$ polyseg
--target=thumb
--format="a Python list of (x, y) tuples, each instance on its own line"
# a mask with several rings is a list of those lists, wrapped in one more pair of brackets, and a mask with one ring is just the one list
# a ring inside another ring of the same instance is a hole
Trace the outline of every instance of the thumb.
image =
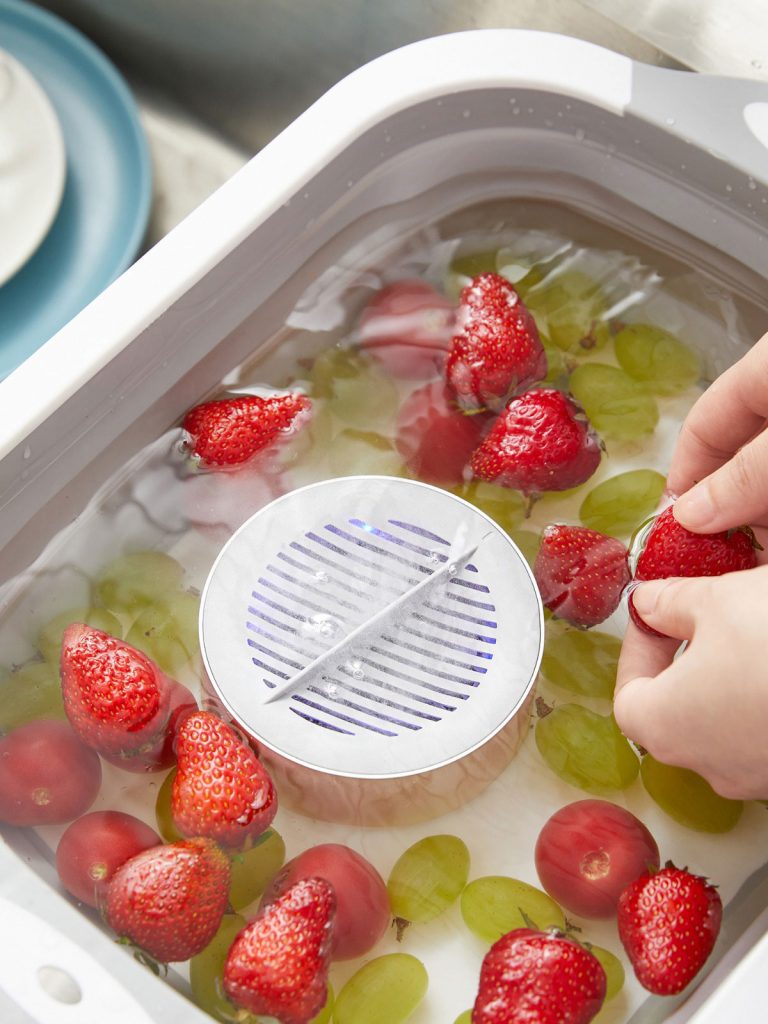
[(673, 577), (639, 583), (632, 592), (631, 599), (635, 611), (645, 624), (664, 636), (682, 640), (690, 639), (694, 633), (698, 611), (710, 601), (711, 580), (707, 578), (688, 578)]
[(764, 431), (735, 453), (729, 461), (679, 497), (674, 505), (674, 516), (681, 526), (694, 532), (718, 532), (760, 520), (768, 509), (768, 432)]

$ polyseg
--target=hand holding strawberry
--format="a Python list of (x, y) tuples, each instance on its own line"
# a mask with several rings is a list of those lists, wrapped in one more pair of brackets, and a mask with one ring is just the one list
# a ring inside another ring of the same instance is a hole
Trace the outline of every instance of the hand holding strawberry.
[(704, 878), (669, 864), (659, 871), (645, 873), (625, 889), (618, 901), (618, 921), (619, 935), (639, 981), (646, 989), (658, 995), (671, 995), (681, 992), (699, 972), (711, 953), (719, 932), (722, 915), (722, 904), (716, 889)]

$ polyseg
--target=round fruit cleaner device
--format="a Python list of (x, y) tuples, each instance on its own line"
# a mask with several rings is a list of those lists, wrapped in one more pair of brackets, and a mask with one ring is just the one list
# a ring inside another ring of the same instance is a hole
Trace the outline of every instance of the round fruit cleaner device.
[(490, 783), (511, 760), (528, 729), (528, 706), (543, 647), (542, 605), (528, 565), (509, 537), (486, 515), (455, 495), (409, 479), (357, 476), (310, 485), (279, 498), (247, 521), (224, 546), (210, 573), (202, 597), (200, 624), (202, 656), (216, 696), (259, 747), (263, 759), (275, 775), (281, 799), (316, 818), (379, 825), (430, 818), (466, 803)]

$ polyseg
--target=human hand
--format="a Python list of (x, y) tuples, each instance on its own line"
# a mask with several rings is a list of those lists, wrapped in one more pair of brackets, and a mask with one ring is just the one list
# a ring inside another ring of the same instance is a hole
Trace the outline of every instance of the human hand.
[(768, 350), (768, 334), (765, 334), (745, 356), (715, 380), (693, 407), (683, 425), (666, 482), (671, 492), (680, 495), (675, 506), (675, 517), (681, 525), (694, 532), (717, 532), (743, 525), (768, 526)]
[[(645, 622), (671, 639), (651, 637), (630, 623), (623, 645), (618, 671), (614, 711), (619, 728), (631, 739), (649, 751), (658, 761), (698, 771), (721, 796), (746, 799), (768, 797), (768, 677), (765, 671), (765, 623), (768, 619), (768, 565), (717, 577), (664, 579), (640, 583), (633, 592), (633, 603)], [(690, 642), (675, 659), (681, 641)]]

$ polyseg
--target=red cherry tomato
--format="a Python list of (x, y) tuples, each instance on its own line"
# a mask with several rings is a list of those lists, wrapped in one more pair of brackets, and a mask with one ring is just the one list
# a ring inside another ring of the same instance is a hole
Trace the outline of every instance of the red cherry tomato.
[(436, 381), (416, 389), (405, 401), (398, 414), (396, 432), (396, 446), (409, 468), (419, 479), (429, 483), (449, 485), (461, 483), (471, 455), (480, 442), (485, 428), (490, 421), (487, 414), (467, 414), (459, 409), (452, 395), (442, 381)]
[(62, 883), (67, 890), (80, 901), (95, 907), (106, 883), (124, 862), (143, 850), (160, 844), (162, 840), (152, 828), (132, 815), (116, 811), (94, 811), (79, 818), (68, 827), (60, 839), (56, 853), (56, 867)]
[(81, 815), (91, 806), (99, 790), (102, 775), (100, 758), (96, 752), (82, 743), (67, 721), (41, 719), (18, 727), (0, 740), (0, 820), (15, 826), (29, 826), (66, 823)]
[(405, 279), (390, 284), (375, 294), (361, 314), (359, 325), (359, 346), (364, 349), (393, 376), (402, 379), (422, 380), (436, 377), (442, 370), (454, 331), (454, 309), (449, 300), (426, 282), (418, 279)]
[(535, 848), (535, 863), (541, 883), (550, 896), (571, 912), (587, 918), (606, 918), (615, 915), (618, 898), (625, 887), (650, 868), (658, 868), (660, 863), (658, 846), (646, 826), (630, 812), (608, 801), (589, 799), (570, 803), (553, 814), (541, 830)]
[(337, 902), (332, 955), (333, 960), (346, 960), (363, 956), (373, 948), (389, 926), (391, 916), (386, 885), (375, 867), (361, 855), (345, 845), (330, 843), (311, 847), (284, 865), (266, 891), (262, 901), (263, 905), (270, 903), (298, 880), (315, 876), (323, 878), (334, 887)]

